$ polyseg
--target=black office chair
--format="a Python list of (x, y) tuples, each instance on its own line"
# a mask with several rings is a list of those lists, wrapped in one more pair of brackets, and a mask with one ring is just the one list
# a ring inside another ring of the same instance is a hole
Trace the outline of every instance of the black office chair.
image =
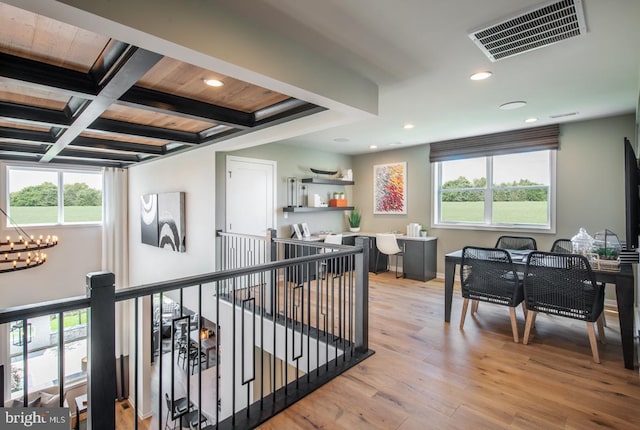
[[(172, 402), (167, 393), (165, 393), (165, 396), (167, 408), (167, 416), (165, 422), (165, 430), (169, 427), (169, 419), (173, 416), (183, 414), (185, 413), (193, 407), (193, 403), (189, 402), (186, 397), (179, 398)], [(172, 420), (172, 429), (175, 429), (175, 422), (179, 417)]]
[(513, 339), (517, 343), (519, 339), (516, 318), (515, 309), (523, 300), (523, 285), (509, 254), (506, 250), (466, 246), (463, 250), (460, 274), (462, 295), (464, 299), (459, 329), (463, 329), (469, 300), (481, 301), (509, 306)]
[(495, 247), (500, 249), (519, 250), (537, 250), (537, 245), (535, 239), (530, 237), (516, 236), (500, 236), (497, 241)]
[(528, 256), (524, 278), (524, 290), (527, 315), (523, 343), (528, 344), (530, 330), (538, 312), (586, 321), (593, 358), (596, 363), (600, 363), (598, 349), (594, 331), (593, 323), (597, 321), (600, 340), (604, 343), (604, 334), (601, 317), (604, 307), (604, 288), (597, 283), (587, 258), (581, 255), (543, 252), (535, 251)]
[(570, 254), (574, 253), (573, 250), (573, 246), (571, 240), (567, 239), (557, 239), (553, 243), (550, 251), (554, 253), (561, 253)]

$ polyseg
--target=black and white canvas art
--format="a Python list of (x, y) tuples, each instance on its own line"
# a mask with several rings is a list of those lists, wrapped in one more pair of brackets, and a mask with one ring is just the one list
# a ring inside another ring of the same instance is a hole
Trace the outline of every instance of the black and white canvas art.
[(157, 194), (147, 194), (141, 196), (141, 239), (142, 243), (155, 246), (158, 246), (158, 229), (157, 206)]
[(171, 193), (164, 193), (143, 195), (141, 198), (141, 220), (142, 242), (143, 243), (178, 252), (186, 252), (185, 239), (185, 221), (184, 210), (185, 192), (173, 192)]

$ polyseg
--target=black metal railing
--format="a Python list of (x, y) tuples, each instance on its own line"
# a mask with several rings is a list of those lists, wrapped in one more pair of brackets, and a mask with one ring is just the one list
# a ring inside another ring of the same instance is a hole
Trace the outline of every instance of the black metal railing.
[[(115, 290), (113, 273), (88, 274), (88, 297), (0, 311), (0, 323), (22, 322), (25, 326), (31, 318), (88, 307), (88, 415), (89, 429), (115, 429), (116, 368), (115, 347), (116, 333), (133, 333), (129, 358), (134, 386), (129, 399), (134, 411), (127, 427), (138, 429), (140, 417), (151, 420), (145, 426), (158, 429), (179, 419), (181, 425), (204, 422), (219, 428), (247, 428), (255, 426), (368, 356), (368, 280), (367, 275), (368, 247), (366, 238), (358, 239), (355, 248), (278, 239), (271, 233), (265, 240), (251, 239), (256, 258), (238, 264), (258, 263), (247, 267), (230, 268), (212, 273), (119, 290)], [(115, 321), (116, 302), (130, 309), (132, 320)], [(234, 254), (248, 249), (236, 246), (237, 251), (223, 250), (232, 266), (240, 261)], [(29, 372), (24, 368), (24, 406), (27, 401)], [(230, 241), (245, 240), (238, 236), (225, 235)], [(60, 406), (66, 391), (60, 386)], [(61, 352), (59, 366), (63, 368), (64, 356)], [(185, 407), (174, 407), (181, 398)]]

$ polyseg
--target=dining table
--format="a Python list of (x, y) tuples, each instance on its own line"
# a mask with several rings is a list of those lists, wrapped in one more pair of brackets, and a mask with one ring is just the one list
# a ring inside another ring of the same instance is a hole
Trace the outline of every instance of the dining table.
[[(592, 268), (596, 281), (615, 285), (620, 334), (625, 368), (634, 369), (636, 362), (636, 350), (634, 333), (635, 305), (635, 276), (632, 264), (621, 263), (618, 270), (600, 270), (596, 268)], [(450, 322), (456, 267), (460, 265), (462, 260), (462, 249), (445, 254), (445, 285), (444, 318), (445, 324)], [(511, 251), (510, 254), (514, 263), (524, 271), (528, 251)]]

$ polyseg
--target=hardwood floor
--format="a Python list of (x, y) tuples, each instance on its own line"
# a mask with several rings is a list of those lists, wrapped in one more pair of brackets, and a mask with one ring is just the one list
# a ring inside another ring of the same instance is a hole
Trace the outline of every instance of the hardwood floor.
[[(595, 364), (592, 359), (586, 325), (578, 321), (539, 315), (528, 345), (513, 343), (508, 308), (484, 303), (473, 317), (468, 315), (463, 332), (458, 327), (462, 301), (458, 289), (454, 294), (452, 322), (445, 325), (443, 315), (443, 281), (435, 280), (426, 283), (394, 278), (393, 272), (370, 276), (370, 348), (376, 351), (374, 355), (303, 399), (262, 425), (260, 429), (414, 429), (437, 428), (468, 429), (589, 429), (594, 428), (637, 429), (640, 424), (640, 381), (637, 370), (624, 369), (616, 314), (608, 314), (607, 345), (599, 344), (601, 364)], [(520, 336), (524, 330), (522, 308), (516, 310)]]

